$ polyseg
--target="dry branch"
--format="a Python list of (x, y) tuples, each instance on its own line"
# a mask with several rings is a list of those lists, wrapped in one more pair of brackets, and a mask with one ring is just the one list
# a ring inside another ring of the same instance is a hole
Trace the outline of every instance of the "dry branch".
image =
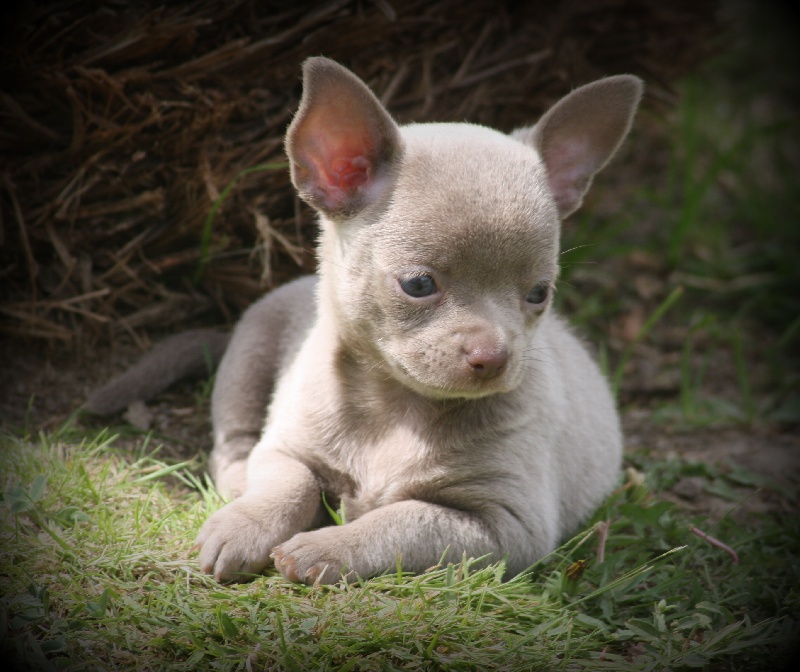
[(236, 314), (268, 286), (313, 269), (314, 219), (294, 197), (285, 170), (242, 176), (216, 216), (209, 247), (212, 253), (199, 286), (191, 284), (201, 260), (200, 241), (204, 222), (215, 199), (239, 173), (258, 164), (282, 160), (282, 137), (300, 93), (299, 65), (308, 55), (325, 54), (342, 62), (368, 81), (400, 120), (468, 120), (509, 130), (536, 118), (545, 107), (574, 86), (606, 74), (632, 71), (649, 81), (649, 104), (670, 99), (669, 84), (707, 56), (715, 27), (713, 3), (651, 0), (516, 2), (509, 0), (347, 0), (313, 1), (198, 0), (175, 4), (130, 0), (101, 3), (75, 0), (21, 4), (5, 29), (0, 66), (0, 206), (0, 301), (8, 306), (0, 315), (0, 327), (7, 334), (57, 339), (80, 335), (98, 341), (120, 330), (181, 327), (187, 319), (208, 323)]

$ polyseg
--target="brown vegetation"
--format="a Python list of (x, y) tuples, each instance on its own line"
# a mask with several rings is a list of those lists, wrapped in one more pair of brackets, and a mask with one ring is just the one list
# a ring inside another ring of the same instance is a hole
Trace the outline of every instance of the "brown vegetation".
[(232, 319), (265, 288), (313, 268), (314, 219), (293, 195), (285, 168), (252, 174), (240, 178), (215, 217), (206, 255), (200, 240), (213, 202), (242, 171), (269, 162), (283, 162), (282, 137), (300, 93), (299, 64), (308, 55), (323, 54), (345, 63), (372, 85), (399, 120), (468, 120), (507, 129), (530, 121), (569, 88), (605, 74), (630, 71), (647, 79), (649, 105), (670, 104), (670, 83), (708, 55), (714, 24), (714, 3), (631, 0), (520, 2), (489, 0), (332, 0), (328, 2), (228, 0), (166, 4), (125, 0), (99, 3), (80, 1), (25, 3), (3, 29), (0, 97), (0, 334), (98, 344), (122, 329), (136, 336), (139, 329)]

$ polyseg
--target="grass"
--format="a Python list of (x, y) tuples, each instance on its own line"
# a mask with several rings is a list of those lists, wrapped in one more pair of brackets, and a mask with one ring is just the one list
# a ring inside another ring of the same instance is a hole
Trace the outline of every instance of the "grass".
[[(401, 569), (353, 586), (307, 587), (292, 585), (273, 573), (246, 585), (220, 586), (198, 571), (190, 550), (194, 533), (221, 501), (199, 475), (200, 462), (169, 463), (155, 458), (156, 448), (144, 439), (132, 453), (115, 448), (115, 437), (102, 431), (91, 437), (68, 427), (36, 437), (5, 434), (2, 438), (2, 470), (8, 482), (3, 494), (2, 559), (4, 653), (23, 669), (210, 670), (394, 670), (398, 669), (463, 670), (515, 669), (558, 670), (766, 669), (765, 662), (778, 666), (800, 624), (797, 596), (798, 524), (763, 516), (737, 520), (728, 515), (717, 523), (690, 516), (658, 496), (659, 490), (686, 474), (701, 475), (710, 487), (771, 487), (744, 470), (731, 478), (704, 465), (638, 462), (649, 475), (631, 468), (627, 480), (575, 538), (520, 577), (501, 582), (502, 564), (474, 570), (466, 558), (419, 576), (405, 575)], [(739, 566), (726, 552), (691, 533), (692, 526), (735, 545)], [(606, 542), (599, 541), (607, 523)]]
[(266, 171), (286, 170), (289, 164), (285, 162), (262, 163), (239, 171), (215, 199), (205, 219), (200, 242), (199, 259), (193, 280), (194, 285), (199, 284), (210, 260), (212, 251), (211, 246), (214, 222), (220, 209), (241, 178)]

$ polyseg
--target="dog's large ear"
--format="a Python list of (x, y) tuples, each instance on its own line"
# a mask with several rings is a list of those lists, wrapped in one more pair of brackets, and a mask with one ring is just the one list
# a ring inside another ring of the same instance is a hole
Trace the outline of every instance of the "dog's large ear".
[(581, 204), (594, 176), (612, 157), (629, 131), (643, 91), (643, 82), (633, 75), (619, 75), (602, 79), (576, 89), (558, 102), (534, 126), (517, 130), (511, 135), (537, 149), (545, 164), (551, 188), (561, 219), (574, 212)]
[(329, 59), (314, 56), (303, 63), (303, 93), (298, 110), (287, 132), (286, 151), (290, 161), (292, 180), (301, 197), (313, 206), (336, 219), (350, 216), (380, 197), (387, 184), (391, 166), (400, 153), (402, 145), (397, 125), (369, 88), (349, 70)]

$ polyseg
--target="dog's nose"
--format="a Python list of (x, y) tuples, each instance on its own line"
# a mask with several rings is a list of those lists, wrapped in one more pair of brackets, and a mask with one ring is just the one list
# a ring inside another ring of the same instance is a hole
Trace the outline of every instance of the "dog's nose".
[(508, 361), (508, 350), (504, 347), (476, 347), (467, 353), (466, 360), (476, 376), (484, 380), (496, 377), (504, 371)]

